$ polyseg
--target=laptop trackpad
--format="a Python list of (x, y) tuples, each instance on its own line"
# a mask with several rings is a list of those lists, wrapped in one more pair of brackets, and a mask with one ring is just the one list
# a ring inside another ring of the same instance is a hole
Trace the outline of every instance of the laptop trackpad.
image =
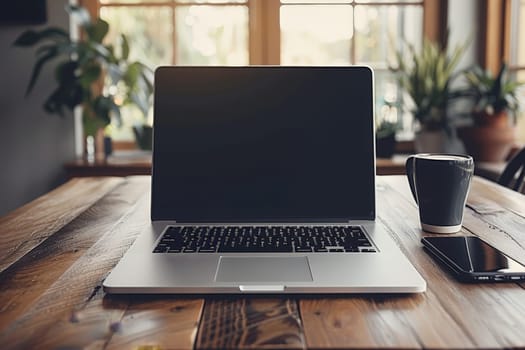
[(220, 282), (308, 282), (313, 281), (307, 257), (303, 256), (293, 257), (240, 257), (228, 256), (226, 257), (221, 257), (219, 263), (215, 281)]

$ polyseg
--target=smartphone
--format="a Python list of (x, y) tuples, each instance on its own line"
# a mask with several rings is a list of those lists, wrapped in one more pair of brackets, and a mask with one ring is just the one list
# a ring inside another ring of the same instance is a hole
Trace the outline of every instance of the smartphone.
[(462, 281), (469, 282), (516, 282), (525, 281), (525, 266), (521, 264), (477, 237), (473, 236), (447, 236), (443, 237), (425, 237), (420, 240), (429, 254), (450, 268), (454, 275)]

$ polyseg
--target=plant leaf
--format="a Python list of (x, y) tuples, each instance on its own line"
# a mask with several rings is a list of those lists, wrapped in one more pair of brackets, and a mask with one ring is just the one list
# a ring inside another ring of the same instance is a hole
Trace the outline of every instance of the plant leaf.
[(47, 98), (43, 106), (45, 111), (48, 113), (53, 114), (58, 114), (63, 117), (63, 111), (60, 103), (59, 102), (60, 87), (59, 87)]
[(36, 50), (35, 54), (37, 57), (41, 56), (45, 54), (50, 50), (56, 50), (58, 54), (59, 49), (58, 48), (58, 47), (59, 46), (55, 43), (52, 44), (42, 45)]
[(40, 36), (39, 33), (33, 30), (27, 30), (19, 35), (17, 38), (13, 43), (14, 46), (20, 46), (22, 47), (27, 46), (31, 46), (35, 44), (40, 40)]
[(58, 54), (58, 50), (56, 48), (52, 48), (54, 49), (51, 49), (45, 54), (38, 59), (33, 69), (28, 87), (26, 91), (26, 96), (30, 93), (34, 86), (42, 68), (45, 63), (51, 59), (55, 58)]
[(143, 80), (145, 83), (147, 87), (148, 95), (150, 95), (152, 94), (154, 89), (153, 80), (153, 73), (148, 67), (144, 66), (143, 65), (144, 69), (141, 75)]
[(115, 84), (123, 78), (124, 73), (119, 65), (118, 65), (114, 63), (110, 63), (107, 67), (108, 76), (109, 76), (111, 83)]
[(111, 109), (114, 108), (114, 103), (111, 97), (102, 96), (98, 96), (95, 100), (93, 105), (93, 109), (96, 115), (96, 118), (100, 120), (104, 124), (103, 126), (107, 125), (111, 122), (110, 113)]
[(89, 89), (93, 83), (99, 79), (101, 75), (102, 71), (102, 70), (99, 64), (94, 63), (84, 67), (78, 79), (80, 83), (85, 89)]
[(109, 24), (105, 21), (99, 18), (97, 18), (95, 22), (96, 23), (93, 23), (85, 29), (89, 39), (97, 43), (102, 43), (102, 42), (104, 38), (107, 34), (109, 30)]
[(132, 90), (134, 90), (136, 86), (138, 80), (141, 74), (142, 70), (142, 65), (138, 62), (132, 62), (127, 68), (124, 74), (123, 78), (125, 82), (130, 88)]
[(57, 66), (55, 70), (55, 77), (57, 81), (61, 84), (66, 84), (76, 80), (75, 72), (78, 68), (78, 62), (76, 61), (64, 61)]
[(120, 106), (116, 105), (113, 100), (113, 102), (110, 107), (110, 111), (112, 115), (112, 116), (116, 122), (118, 127), (121, 127), (122, 125), (122, 118), (121, 113)]
[(121, 51), (122, 49), (121, 55), (121, 59), (123, 60), (127, 60), (129, 57), (130, 50), (129, 43), (126, 36), (123, 34), (121, 34)]
[(82, 115), (84, 131), (86, 135), (94, 136), (99, 128), (103, 128), (110, 123), (107, 123), (94, 111), (95, 107), (96, 101), (91, 102), (93, 103), (88, 103), (83, 105)]
[(42, 40), (48, 39), (57, 42), (66, 42), (70, 40), (69, 35), (66, 31), (60, 28), (56, 27), (52, 27), (41, 30), (43, 31), (28, 30), (20, 34), (17, 38), (13, 43), (14, 46), (25, 47), (33, 46)]
[(44, 109), (49, 113), (56, 113), (62, 116), (63, 114), (63, 107), (67, 107), (71, 111), (77, 106), (82, 103), (85, 90), (74, 80), (59, 84), (57, 88), (53, 92), (47, 99), (44, 105)]
[(140, 91), (135, 91), (131, 92), (130, 97), (131, 102), (133, 102), (140, 110), (144, 115), (146, 115), (149, 109), (149, 105), (148, 100), (143, 91), (138, 90)]
[(89, 49), (90, 49), (98, 55), (103, 57), (105, 59), (111, 61), (113, 61), (113, 56), (111, 52), (103, 45), (99, 43), (93, 42), (88, 45)]

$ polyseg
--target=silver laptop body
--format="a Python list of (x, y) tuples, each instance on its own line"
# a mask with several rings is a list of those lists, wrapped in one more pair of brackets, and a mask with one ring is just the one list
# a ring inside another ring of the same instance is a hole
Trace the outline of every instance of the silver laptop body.
[[(103, 283), (104, 290), (109, 293), (253, 294), (276, 293), (416, 293), (426, 291), (426, 283), (402, 253), (382, 225), (375, 224), (375, 163), (373, 73), (368, 67), (160, 67), (155, 74), (154, 141), (152, 178), (151, 224), (141, 234)], [(213, 251), (184, 250), (169, 253), (164, 247), (165, 232), (181, 232), (188, 229), (204, 232), (238, 229), (259, 231), (292, 230), (301, 227), (311, 230), (361, 230), (370, 246), (350, 251), (337, 247), (308, 252), (234, 252), (217, 249)]]

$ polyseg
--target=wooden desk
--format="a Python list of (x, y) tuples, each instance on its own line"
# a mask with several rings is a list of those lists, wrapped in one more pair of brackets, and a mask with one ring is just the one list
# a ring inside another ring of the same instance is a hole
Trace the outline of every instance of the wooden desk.
[[(0, 219), (0, 343), (2, 348), (132, 348), (148, 345), (170, 348), (349, 348), (387, 347), (392, 348), (498, 348), (525, 347), (525, 284), (461, 284), (446, 273), (422, 250), (417, 212), (404, 177), (399, 176), (378, 177), (378, 225), (388, 225), (388, 231), (428, 283), (427, 293), (411, 295), (355, 295), (331, 297), (232, 297), (116, 296), (105, 295), (100, 287), (104, 278), (147, 224), (149, 215), (149, 177), (109, 178), (78, 178)], [(525, 196), (476, 177), (470, 193), (462, 233), (478, 235), (525, 264)]]

